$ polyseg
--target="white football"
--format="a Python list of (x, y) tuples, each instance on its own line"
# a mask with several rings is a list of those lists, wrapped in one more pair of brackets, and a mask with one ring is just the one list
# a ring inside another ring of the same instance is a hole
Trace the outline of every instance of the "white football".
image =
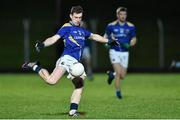
[(73, 64), (70, 68), (70, 74), (74, 76), (75, 77), (81, 76), (84, 72), (84, 67), (81, 63), (77, 62)]

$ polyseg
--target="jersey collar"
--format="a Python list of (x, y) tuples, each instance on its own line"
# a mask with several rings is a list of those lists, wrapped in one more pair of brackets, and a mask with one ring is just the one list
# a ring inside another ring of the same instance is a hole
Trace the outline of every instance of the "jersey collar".
[(68, 22), (73, 26), (81, 27), (80, 26), (79, 24), (78, 26), (76, 25), (71, 21)]
[(117, 25), (118, 23), (121, 27), (122, 26), (126, 24), (126, 20), (124, 23), (120, 23), (119, 19), (118, 21), (117, 19)]

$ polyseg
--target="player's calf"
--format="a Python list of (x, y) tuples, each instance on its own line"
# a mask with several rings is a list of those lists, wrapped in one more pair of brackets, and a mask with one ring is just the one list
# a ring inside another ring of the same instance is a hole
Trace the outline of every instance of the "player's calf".
[(80, 77), (74, 77), (76, 78), (72, 79), (72, 81), (75, 87), (75, 91), (74, 89), (71, 99), (71, 101), (69, 115), (75, 117), (73, 116), (78, 116), (79, 115), (77, 111), (81, 97), (81, 96), (83, 89), (84, 83), (82, 78)]

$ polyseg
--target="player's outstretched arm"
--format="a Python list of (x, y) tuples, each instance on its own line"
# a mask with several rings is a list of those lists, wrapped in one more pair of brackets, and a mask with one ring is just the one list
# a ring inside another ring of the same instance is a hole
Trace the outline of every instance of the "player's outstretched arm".
[(94, 34), (92, 33), (89, 38), (98, 42), (107, 43), (110, 41), (108, 39), (101, 36), (97, 34)]
[(53, 36), (48, 38), (43, 42), (37, 41), (37, 42), (35, 46), (37, 52), (40, 52), (41, 49), (48, 46), (52, 45), (57, 42), (57, 40), (61, 37), (59, 35), (55, 35)]
[(60, 37), (60, 36), (56, 34), (56, 35), (53, 36), (46, 39), (43, 43), (45, 47), (52, 45), (57, 42)]
[(97, 34), (91, 34), (90, 39), (92, 39), (99, 42), (103, 43), (107, 43), (109, 45), (113, 44), (114, 45), (119, 45), (119, 44), (113, 36), (111, 39), (108, 39)]

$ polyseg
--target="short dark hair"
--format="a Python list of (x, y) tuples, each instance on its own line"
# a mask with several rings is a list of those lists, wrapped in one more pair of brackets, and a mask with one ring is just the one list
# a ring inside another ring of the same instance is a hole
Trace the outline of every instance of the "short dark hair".
[(83, 8), (82, 7), (78, 5), (79, 6), (72, 6), (70, 13), (70, 14), (77, 13), (83, 13)]
[(118, 7), (116, 11), (117, 15), (120, 11), (124, 11), (127, 12), (127, 8), (125, 7)]

